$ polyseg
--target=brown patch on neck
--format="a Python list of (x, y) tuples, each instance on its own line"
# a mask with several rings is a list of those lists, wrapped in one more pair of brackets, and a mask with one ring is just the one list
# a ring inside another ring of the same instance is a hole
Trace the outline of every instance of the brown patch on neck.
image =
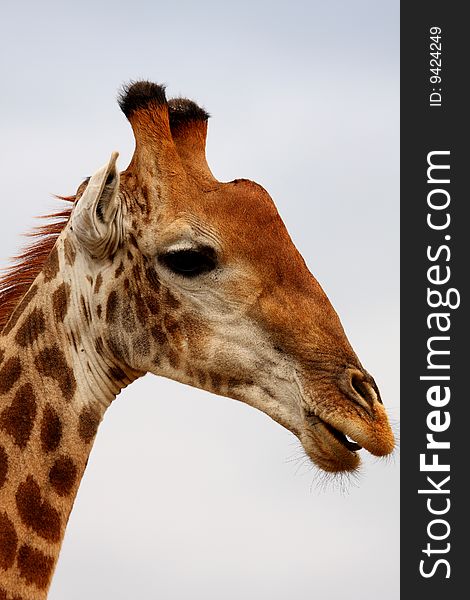
[(70, 494), (73, 489), (77, 476), (77, 467), (71, 458), (67, 456), (62, 456), (55, 461), (49, 473), (49, 481), (59, 496), (66, 496)]
[(37, 340), (39, 336), (45, 332), (46, 328), (46, 323), (43, 310), (40, 308), (34, 308), (31, 312), (25, 319), (23, 323), (18, 330), (15, 337), (16, 343), (24, 348), (32, 345)]
[(5, 450), (3, 446), (1, 444), (0, 446), (0, 489), (1, 489), (5, 482), (7, 477), (8, 469), (8, 458)]
[(48, 282), (54, 279), (57, 275), (59, 271), (60, 267), (59, 256), (57, 247), (55, 246), (51, 252), (47, 260), (43, 269), (44, 281)]
[(0, 569), (7, 570), (13, 566), (15, 558), (18, 541), (18, 538), (13, 524), (6, 513), (0, 513)]
[(36, 398), (31, 384), (27, 383), (18, 389), (10, 407), (5, 408), (0, 417), (0, 428), (2, 429), (12, 437), (16, 445), (24, 449), (30, 437), (34, 425), (34, 421), (36, 414)]
[(101, 286), (103, 281), (101, 273), (99, 273), (96, 279), (94, 288), (94, 292), (97, 293), (99, 292)]
[(5, 362), (3, 366), (0, 370), (0, 393), (7, 393), (13, 386), (19, 378), (22, 370), (20, 361), (18, 357), (12, 357)]
[(117, 307), (118, 301), (117, 292), (113, 290), (109, 295), (107, 300), (106, 309), (106, 322), (111, 323), (115, 321), (117, 317)]
[(18, 488), (16, 495), (16, 503), (20, 517), (26, 526), (27, 526), (44, 539), (51, 542), (56, 542), (60, 541), (61, 535), (61, 522), (59, 513), (48, 501), (42, 499), (39, 485), (32, 476), (28, 476), (25, 482), (21, 483)]
[(74, 395), (77, 385), (73, 371), (67, 362), (64, 354), (57, 345), (45, 348), (35, 357), (35, 364), (38, 371), (42, 374), (56, 380), (65, 399), (70, 401)]
[(58, 288), (54, 292), (52, 298), (54, 316), (57, 323), (62, 323), (66, 316), (68, 310), (68, 306), (70, 293), (70, 285), (64, 282), (60, 284)]
[(100, 417), (98, 413), (94, 407), (90, 406), (91, 407), (84, 407), (81, 412), (79, 418), (79, 425), (78, 429), (81, 439), (87, 444), (91, 442), (95, 436), (100, 422)]
[(69, 266), (73, 266), (74, 263), (76, 258), (76, 252), (74, 247), (71, 241), (66, 237), (64, 240), (64, 254), (66, 262)]
[(62, 436), (62, 424), (59, 415), (51, 405), (47, 404), (44, 410), (41, 425), (41, 430), (40, 435), (42, 448), (44, 452), (51, 452), (56, 450), (59, 446)]
[(44, 554), (39, 550), (25, 544), (19, 549), (17, 563), (20, 575), (27, 583), (35, 585), (38, 589), (43, 590), (47, 588), (51, 578), (54, 565), (54, 559)]

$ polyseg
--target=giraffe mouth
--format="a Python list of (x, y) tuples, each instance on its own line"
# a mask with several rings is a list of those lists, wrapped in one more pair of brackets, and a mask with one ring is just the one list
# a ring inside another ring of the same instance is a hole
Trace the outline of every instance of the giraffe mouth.
[(323, 421), (322, 424), (331, 435), (346, 448), (350, 451), (355, 452), (361, 450), (362, 446), (360, 445), (351, 438), (345, 434), (328, 423)]
[(306, 416), (306, 426), (305, 430), (301, 436), (301, 441), (305, 451), (311, 460), (324, 471), (335, 473), (336, 472), (349, 472), (357, 470), (361, 462), (358, 452), (362, 449), (362, 445), (358, 443), (351, 437), (343, 431), (315, 414), (310, 413)]
[(361, 462), (359, 451), (363, 448), (375, 456), (384, 456), (390, 454), (394, 448), (394, 438), (382, 404), (375, 406), (375, 411), (373, 415), (356, 416), (350, 415), (342, 417), (334, 413), (334, 417), (327, 414), (325, 419), (311, 409), (304, 412), (304, 429), (299, 437), (305, 451), (311, 460), (320, 468), (329, 472), (349, 472), (357, 470)]
[(349, 436), (331, 424), (321, 418), (316, 414), (308, 415), (308, 422), (310, 426), (316, 427), (320, 426), (324, 431), (322, 431), (323, 434), (327, 433), (331, 436), (345, 448), (351, 452), (356, 452), (364, 448), (360, 445)]

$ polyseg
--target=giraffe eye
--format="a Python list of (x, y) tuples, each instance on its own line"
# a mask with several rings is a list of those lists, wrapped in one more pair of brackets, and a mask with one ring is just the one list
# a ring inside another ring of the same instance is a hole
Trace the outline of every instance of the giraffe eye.
[(159, 262), (171, 271), (177, 274), (187, 277), (194, 277), (213, 270), (217, 264), (215, 252), (211, 247), (205, 247), (200, 249), (188, 249), (171, 251), (163, 254), (158, 257)]

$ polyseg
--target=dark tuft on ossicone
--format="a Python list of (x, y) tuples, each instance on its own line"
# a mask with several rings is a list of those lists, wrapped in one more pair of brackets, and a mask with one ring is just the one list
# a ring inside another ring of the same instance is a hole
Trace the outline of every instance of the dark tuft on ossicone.
[(207, 121), (210, 117), (209, 113), (192, 101), (184, 98), (175, 98), (168, 101), (169, 116), (171, 129), (174, 130), (183, 125), (197, 121)]
[(137, 110), (145, 108), (151, 105), (158, 106), (166, 104), (165, 86), (146, 81), (137, 81), (124, 85), (119, 95), (118, 100), (119, 105), (124, 114), (128, 118)]

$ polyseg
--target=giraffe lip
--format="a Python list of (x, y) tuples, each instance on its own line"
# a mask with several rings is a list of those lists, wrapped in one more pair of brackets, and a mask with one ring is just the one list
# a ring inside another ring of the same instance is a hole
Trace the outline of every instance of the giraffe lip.
[(311, 414), (308, 419), (310, 425), (316, 426), (320, 425), (322, 427), (342, 445), (348, 450), (352, 452), (360, 451), (362, 447), (348, 436), (338, 429), (329, 423), (322, 419), (316, 414)]
[(323, 421), (322, 424), (332, 436), (350, 451), (355, 452), (361, 450), (362, 446), (355, 442), (345, 434), (340, 431), (328, 423)]

